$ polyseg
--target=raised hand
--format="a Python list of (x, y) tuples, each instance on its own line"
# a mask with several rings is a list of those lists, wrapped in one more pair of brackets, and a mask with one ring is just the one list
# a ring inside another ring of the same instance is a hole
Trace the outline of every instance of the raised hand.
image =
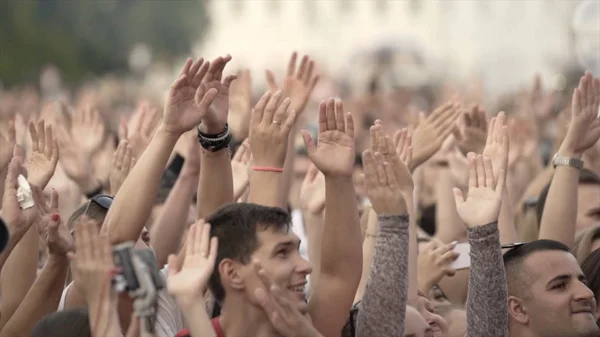
[(72, 136), (69, 128), (65, 123), (65, 121), (59, 121), (56, 126), (58, 132), (56, 134), (60, 151), (60, 163), (66, 175), (77, 184), (84, 192), (88, 192), (98, 187), (99, 183), (94, 176), (94, 168), (91, 155), (82, 150), (80, 146)]
[(317, 215), (322, 213), (325, 207), (325, 177), (317, 168), (314, 164), (311, 164), (308, 169), (304, 180), (300, 189), (300, 201), (302, 210), (311, 214)]
[(199, 89), (196, 94), (196, 101), (199, 106), (202, 98), (198, 95), (202, 92), (207, 92), (210, 90), (216, 90), (216, 95), (209, 107), (208, 113), (203, 116), (201, 127), (202, 131), (208, 134), (218, 134), (223, 132), (228, 119), (229, 105), (229, 91), (231, 83), (236, 79), (237, 75), (230, 75), (222, 79), (224, 68), (231, 59), (229, 54), (224, 57), (219, 57), (211, 62), (206, 74), (203, 78)]
[(389, 162), (384, 161), (384, 157), (380, 152), (374, 153), (368, 150), (363, 153), (364, 181), (366, 193), (372, 205), (373, 209), (379, 216), (384, 215), (394, 215), (405, 214), (407, 210), (407, 206), (400, 190), (394, 169)]
[(505, 123), (505, 116), (504, 112), (500, 112), (497, 117), (492, 118), (489, 125), (489, 130), (487, 137), (485, 148), (483, 150), (483, 156), (491, 159), (494, 176), (497, 178), (501, 169), (507, 170), (509, 159), (509, 144), (508, 129)]
[[(319, 75), (314, 73), (314, 61), (310, 59), (308, 55), (304, 55), (297, 70), (296, 71), (297, 52), (293, 52), (288, 64), (287, 72), (283, 84), (283, 90), (286, 96), (290, 97), (292, 102), (291, 106), (299, 115), (303, 112), (310, 96), (316, 85), (319, 79)], [(266, 74), (267, 82), (271, 91), (274, 92), (280, 89), (276, 82), (274, 73), (267, 69)]]
[(440, 149), (445, 139), (454, 131), (456, 122), (461, 113), (460, 108), (460, 104), (455, 102), (448, 102), (433, 111), (430, 115), (426, 117), (421, 113), (419, 123), (414, 131), (412, 136), (413, 154), (412, 166), (410, 168), (411, 172), (430, 158)]
[(110, 190), (110, 194), (113, 196), (117, 194), (117, 192), (132, 169), (135, 164), (135, 159), (133, 156), (133, 151), (129, 144), (128, 140), (121, 140), (113, 156), (109, 178)]
[(95, 152), (99, 150), (105, 137), (105, 126), (101, 116), (97, 109), (87, 105), (84, 109), (73, 111), (71, 122), (71, 132), (73, 140), (79, 145), (80, 150), (84, 152), (87, 156), (92, 156)]
[(33, 184), (41, 188), (45, 188), (51, 178), (54, 174), (59, 158), (59, 152), (57, 140), (53, 135), (53, 129), (51, 125), (45, 125), (44, 120), (39, 120), (36, 124), (30, 120), (29, 125), (29, 132), (31, 139), (32, 151), (28, 160), (25, 165), (29, 174), (28, 180)]
[[(71, 269), (75, 283), (83, 294), (91, 311), (105, 310), (102, 305), (110, 306), (116, 304), (117, 299), (117, 295), (112, 286), (110, 281), (117, 271), (118, 271), (114, 264), (111, 248), (108, 237), (100, 235), (98, 226), (95, 221), (90, 221), (86, 219), (80, 219), (75, 225), (74, 237), (75, 245), (75, 252), (69, 252), (67, 255), (70, 261)], [(99, 327), (98, 321), (94, 323), (93, 331), (97, 332)], [(104, 303), (107, 299), (110, 303)]]
[(433, 240), (426, 245), (421, 253), (419, 252), (417, 260), (418, 268), (417, 266), (419, 285), (419, 290), (428, 295), (429, 290), (434, 286), (445, 276), (453, 276), (455, 272), (451, 265), (453, 261), (454, 261), (458, 258), (459, 254), (453, 250), (456, 245), (456, 242), (446, 244)]
[(323, 337), (312, 324), (309, 318), (301, 313), (287, 293), (278, 285), (273, 282), (267, 275), (258, 260), (253, 262), (255, 271), (259, 278), (262, 282), (262, 286), (257, 287), (254, 292), (256, 298), (258, 303), (265, 312), (276, 330), (284, 337)]
[(150, 107), (147, 102), (142, 102), (138, 107), (135, 113), (128, 123), (123, 119), (121, 121), (121, 139), (125, 139), (127, 140), (132, 151), (132, 155), (136, 158), (140, 158), (142, 154), (150, 142), (156, 129), (160, 122), (160, 117), (156, 109)]
[(473, 105), (469, 111), (465, 111), (462, 116), (463, 116), (462, 122), (460, 128), (460, 138), (458, 144), (459, 147), (465, 154), (469, 152), (481, 153), (483, 150), (486, 143), (487, 131), (488, 126), (486, 113), (484, 109), (477, 105)]
[(283, 93), (278, 91), (272, 95), (268, 90), (257, 103), (253, 110), (250, 125), (250, 134), (249, 143), (253, 159), (253, 166), (262, 166), (282, 168), (284, 164), (286, 155), (289, 134), (295, 122), (297, 116), (295, 111), (289, 108), (291, 102), (290, 98), (282, 98)]
[(327, 102), (321, 102), (319, 110), (319, 130), (318, 141), (316, 145), (309, 132), (305, 130), (302, 131), (303, 138), (309, 157), (318, 169), (326, 176), (338, 176), (351, 177), (353, 173), (355, 156), (354, 121), (351, 113), (344, 113), (343, 103), (340, 101), (336, 102), (333, 98), (329, 98)]
[(599, 113), (600, 99), (600, 80), (594, 77), (588, 71), (580, 80), (578, 88), (576, 88), (572, 98), (571, 121), (567, 133), (559, 151), (565, 155), (575, 155), (580, 156), (600, 139), (600, 117)]
[(35, 199), (41, 217), (37, 224), (38, 232), (48, 247), (49, 253), (53, 255), (64, 256), (69, 252), (75, 250), (73, 238), (68, 229), (60, 217), (58, 208), (59, 202), (58, 193), (54, 190), (52, 191), (50, 203), (48, 204), (44, 199), (43, 191), (39, 188), (34, 188), (33, 190)]
[(20, 208), (19, 202), (17, 197), (18, 181), (18, 176), (22, 174), (26, 174), (23, 164), (23, 159), (22, 155), (19, 151), (17, 145), (12, 159), (9, 165), (4, 188), (4, 194), (2, 202), (2, 217), (7, 225), (11, 238), (17, 241), (27, 232), (38, 216), (38, 211), (35, 206), (24, 210)]
[(169, 91), (164, 110), (164, 114), (162, 122), (162, 128), (168, 132), (178, 135), (180, 135), (190, 130), (201, 122), (202, 118), (207, 114), (210, 106), (214, 100), (218, 92), (216, 88), (199, 87), (207, 72), (210, 64), (201, 58), (196, 63), (190, 58), (186, 62), (178, 78), (172, 85)]
[[(371, 152), (375, 154), (379, 153), (383, 155), (383, 159), (393, 168), (397, 185), (398, 191), (402, 193), (407, 197), (408, 196), (412, 197), (412, 192), (414, 187), (413, 179), (406, 163), (411, 161), (410, 155), (411, 151), (408, 135), (406, 130), (401, 130), (398, 139), (402, 154), (397, 151), (398, 147), (394, 146), (393, 142), (389, 136), (384, 131), (382, 122), (378, 119), (370, 129), (371, 141)], [(402, 155), (406, 161), (401, 160)]]
[(218, 240), (216, 237), (210, 238), (210, 224), (207, 224), (201, 219), (190, 227), (185, 246), (185, 257), (182, 264), (180, 265), (175, 255), (170, 255), (168, 261), (168, 271), (167, 286), (168, 290), (176, 299), (179, 306), (186, 308), (203, 299), (204, 290), (206, 289), (207, 283), (215, 267), (218, 245)]
[(233, 181), (234, 200), (238, 200), (245, 192), (249, 185), (249, 171), (248, 171), (251, 161), (251, 152), (248, 144), (248, 140), (245, 140), (238, 148), (231, 161)]
[(505, 187), (506, 169), (500, 169), (497, 179), (494, 175), (491, 159), (478, 155), (476, 156), (470, 155), (469, 162), (469, 188), (466, 200), (461, 190), (454, 187), (454, 196), (458, 213), (464, 223), (469, 227), (474, 227), (483, 226), (498, 220), (502, 199), (502, 194)]
[(237, 79), (231, 83), (229, 94), (229, 117), (228, 122), (236, 139), (243, 139), (248, 136), (249, 126), (249, 121), (251, 117), (252, 103), (252, 81), (250, 72), (247, 68), (237, 73)]
[(396, 131), (393, 138), (393, 145), (402, 162), (409, 168), (412, 166), (412, 131), (406, 128), (401, 129)]
[(13, 121), (8, 121), (8, 134), (6, 137), (0, 132), (0, 171), (4, 170), (7, 166), (11, 160), (14, 147), (17, 142), (16, 137), (15, 125)]

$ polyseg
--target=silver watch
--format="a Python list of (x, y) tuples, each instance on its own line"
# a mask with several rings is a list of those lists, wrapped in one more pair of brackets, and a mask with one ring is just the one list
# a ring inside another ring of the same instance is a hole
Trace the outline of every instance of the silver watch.
[(554, 167), (561, 166), (565, 166), (574, 168), (580, 170), (583, 168), (584, 164), (583, 160), (574, 158), (571, 158), (558, 155), (560, 154), (555, 154), (552, 161)]

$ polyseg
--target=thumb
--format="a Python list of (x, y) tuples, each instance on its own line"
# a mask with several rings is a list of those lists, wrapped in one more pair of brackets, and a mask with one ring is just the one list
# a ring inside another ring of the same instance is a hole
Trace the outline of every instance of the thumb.
[(456, 206), (458, 206), (463, 203), (465, 202), (463, 193), (462, 192), (460, 189), (455, 187), (454, 189), (453, 187), (453, 192)]
[(274, 91), (278, 90), (278, 87), (276, 83), (275, 77), (272, 71), (267, 69), (266, 72), (266, 77), (267, 83), (269, 87), (270, 91), (274, 92)]
[(173, 254), (170, 254), (168, 258), (167, 266), (168, 268), (168, 276), (171, 276), (179, 272), (180, 271), (180, 267), (177, 260), (177, 256)]
[(418, 114), (418, 119), (419, 123), (421, 123), (425, 121), (426, 117), (424, 112), (422, 111), (421, 110)]
[(316, 150), (316, 146), (312, 137), (308, 131), (306, 130), (302, 130), (301, 132), (304, 143), (309, 157), (313, 157), (312, 156)]
[(59, 236), (58, 235), (58, 229), (61, 219), (60, 220), (60, 215), (57, 213), (53, 213), (51, 216), (51, 220), (48, 225), (48, 237), (50, 238)]
[(125, 116), (121, 116), (120, 119), (120, 123), (119, 128), (121, 139), (128, 139), (128, 124), (127, 120)]

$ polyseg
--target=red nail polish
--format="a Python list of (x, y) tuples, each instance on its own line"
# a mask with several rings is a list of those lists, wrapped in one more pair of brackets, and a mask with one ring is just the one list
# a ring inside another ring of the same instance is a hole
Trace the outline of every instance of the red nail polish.
[(59, 221), (60, 217), (61, 216), (57, 213), (53, 213), (51, 216), (52, 221), (56, 222)]

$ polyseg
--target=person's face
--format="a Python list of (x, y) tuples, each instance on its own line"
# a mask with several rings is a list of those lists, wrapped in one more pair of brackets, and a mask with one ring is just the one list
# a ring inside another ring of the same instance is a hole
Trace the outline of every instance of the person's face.
[[(251, 256), (251, 261), (255, 260), (259, 260), (263, 268), (272, 281), (286, 291), (290, 297), (297, 300), (297, 307), (302, 313), (306, 313), (308, 309), (306, 301), (305, 288), (307, 281), (307, 276), (313, 271), (308, 261), (301, 257), (298, 250), (300, 245), (300, 240), (292, 231), (286, 232), (278, 230), (265, 230), (259, 231), (257, 235), (259, 247)], [(254, 301), (254, 290), (263, 286), (254, 269), (252, 263), (250, 263), (241, 267), (241, 271), (247, 296)]]
[(543, 336), (598, 336), (600, 332), (595, 319), (596, 303), (592, 291), (587, 287), (585, 277), (573, 255), (562, 251), (546, 251), (534, 253), (526, 259), (524, 266), (531, 276), (530, 298), (523, 300), (523, 309), (526, 313), (529, 325), (532, 330)]
[(578, 198), (577, 217), (576, 228), (579, 230), (590, 227), (600, 225), (600, 185), (596, 184), (581, 184), (578, 188)]
[(406, 319), (404, 337), (434, 337), (434, 332), (421, 315), (414, 307), (406, 306)]
[(432, 303), (424, 296), (418, 296), (418, 310), (419, 312), (428, 324), (433, 331), (433, 337), (446, 337), (448, 332), (448, 325), (446, 321), (440, 316), (435, 313)]
[(448, 305), (452, 304), (450, 302), (443, 291), (442, 291), (440, 287), (436, 285), (434, 285), (431, 289), (429, 293), (429, 298), (431, 298), (431, 302), (434, 306), (444, 305)]

